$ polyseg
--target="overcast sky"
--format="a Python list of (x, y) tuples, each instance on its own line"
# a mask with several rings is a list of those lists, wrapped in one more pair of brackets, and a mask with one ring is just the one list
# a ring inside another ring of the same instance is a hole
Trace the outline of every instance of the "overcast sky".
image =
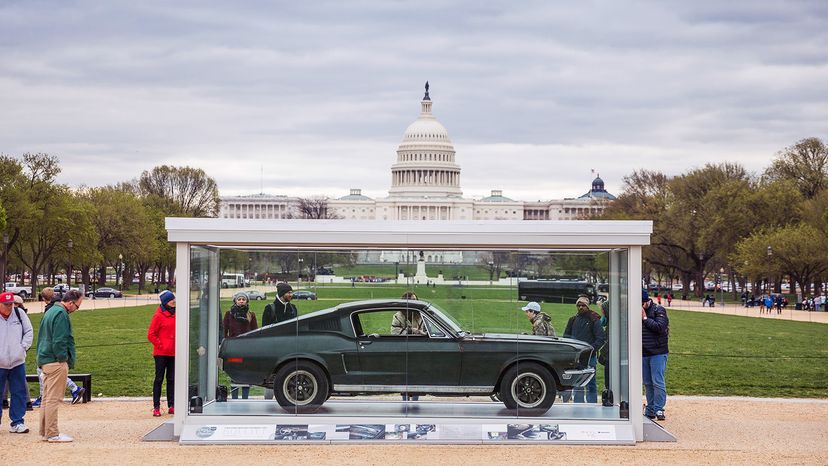
[(199, 166), (218, 181), (221, 194), (274, 194), (343, 196), (353, 187), (372, 197), (385, 197), (391, 181), (390, 170), (404, 130), (419, 114), (424, 82), (430, 80), (434, 115), (445, 125), (456, 148), (464, 196), (481, 197), (498, 188), (514, 199), (531, 200), (575, 197), (587, 191), (596, 169), (612, 193), (619, 194), (623, 176), (644, 167), (675, 175), (709, 162), (736, 161), (757, 173), (767, 166), (778, 151), (806, 137), (828, 138), (828, 3), (824, 1), (560, 1), (305, 1), (301, 2), (77, 1), (0, 0), (0, 152), (17, 157), (25, 152), (47, 152), (60, 158), (63, 170), (59, 180), (72, 185), (101, 185), (129, 180), (159, 164)]

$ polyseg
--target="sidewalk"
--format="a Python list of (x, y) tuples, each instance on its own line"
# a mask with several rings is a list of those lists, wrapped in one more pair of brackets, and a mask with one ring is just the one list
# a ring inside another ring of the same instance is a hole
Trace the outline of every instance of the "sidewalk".
[(283, 445), (181, 446), (173, 442), (141, 442), (142, 436), (172, 417), (152, 418), (150, 401), (95, 401), (86, 404), (64, 405), (60, 408), (60, 430), (76, 439), (74, 443), (60, 445), (43, 443), (37, 432), (41, 410), (27, 413), (25, 421), (32, 431), (27, 434), (9, 434), (6, 417), (0, 431), (0, 464), (134, 464), (144, 466), (154, 464), (259, 464), (269, 459), (283, 464), (344, 465), (413, 465), (534, 464), (709, 464), (745, 465), (768, 464), (828, 464), (828, 433), (824, 427), (828, 415), (828, 403), (818, 401), (758, 400), (668, 397), (667, 420), (662, 424), (679, 439), (674, 443), (640, 443), (634, 446), (566, 445), (420, 445), (387, 442), (366, 444), (328, 445), (289, 444)]
[(789, 305), (788, 308), (783, 310), (781, 314), (777, 314), (775, 310), (771, 313), (759, 314), (759, 307), (745, 307), (738, 303), (727, 303), (723, 305), (718, 303), (712, 308), (706, 306), (702, 307), (701, 302), (697, 301), (673, 299), (670, 307), (666, 307), (666, 300), (662, 300), (662, 305), (669, 309), (673, 309), (697, 312), (702, 312), (758, 318), (768, 319), (801, 321), (828, 324), (828, 312), (794, 310), (793, 305)]

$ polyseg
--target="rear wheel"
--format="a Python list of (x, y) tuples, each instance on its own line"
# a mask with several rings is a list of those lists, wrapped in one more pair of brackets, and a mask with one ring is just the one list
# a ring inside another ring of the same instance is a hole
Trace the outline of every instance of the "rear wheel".
[(279, 369), (275, 374), (273, 388), (275, 397), (280, 406), (286, 410), (302, 413), (314, 412), (325, 402), (329, 394), (329, 384), (324, 371), (315, 364), (303, 360), (295, 363), (291, 362)]
[(110, 299), (115, 298), (115, 294), (114, 293), (110, 293), (109, 296)]
[(553, 405), (557, 392), (553, 377), (547, 369), (536, 363), (518, 363), (508, 369), (501, 382), (499, 393), (499, 397), (507, 408), (512, 409), (524, 410), (539, 414), (547, 411)]
[(19, 296), (23, 299), (26, 299), (28, 297), (28, 293), (24, 290), (19, 292)]

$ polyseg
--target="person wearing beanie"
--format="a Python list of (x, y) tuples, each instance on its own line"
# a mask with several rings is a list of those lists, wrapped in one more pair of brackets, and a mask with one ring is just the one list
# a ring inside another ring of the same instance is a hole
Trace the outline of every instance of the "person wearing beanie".
[[(606, 343), (606, 334), (600, 322), (601, 316), (589, 308), (590, 300), (585, 296), (580, 296), (576, 301), (576, 314), (569, 319), (564, 332), (564, 337), (576, 339), (591, 345), (594, 350), (589, 362), (589, 367), (595, 368), (597, 364), (597, 351)], [(594, 377), (586, 385), (586, 403), (597, 403), (597, 383)], [(576, 404), (585, 402), (584, 393), (584, 387), (578, 387), (572, 390)], [(569, 400), (568, 391), (562, 395), (565, 402)]]
[(277, 296), (273, 303), (266, 306), (262, 316), (262, 325), (265, 326), (285, 321), (291, 319), (296, 318), (298, 314), (297, 309), (291, 302), (293, 288), (287, 283), (281, 282), (277, 284)]
[(152, 318), (148, 331), (147, 337), (153, 346), (153, 355), (155, 363), (155, 376), (153, 384), (153, 416), (157, 417), (161, 415), (160, 410), (160, 402), (161, 388), (166, 374), (166, 390), (168, 409), (168, 414), (174, 414), (174, 384), (175, 362), (175, 295), (168, 289), (159, 294), (160, 304)]
[[(258, 327), (256, 315), (249, 307), (249, 296), (242, 292), (235, 295), (233, 303), (230, 309), (225, 314), (223, 320), (223, 333), (225, 338), (233, 338), (244, 333), (257, 329)], [(237, 399), (239, 390), (241, 387), (242, 399), (248, 399), (250, 389), (250, 385), (235, 384), (231, 380), (231, 395), (233, 399)]]
[(524, 311), (527, 317), (532, 324), (533, 329), (532, 332), (533, 335), (539, 335), (556, 337), (556, 333), (551, 323), (551, 317), (547, 314), (541, 311), (540, 305), (536, 302), (530, 302), (520, 310)]
[(665, 376), (668, 352), (669, 322), (666, 309), (651, 300), (645, 289), (642, 296), (642, 375), (647, 403), (644, 415), (651, 419), (666, 420), (664, 409), (667, 397)]

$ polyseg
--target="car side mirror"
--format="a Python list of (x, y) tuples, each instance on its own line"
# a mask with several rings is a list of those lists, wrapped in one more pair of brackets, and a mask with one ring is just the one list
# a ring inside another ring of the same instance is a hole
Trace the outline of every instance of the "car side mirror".
[(380, 335), (376, 333), (373, 333), (368, 335), (369, 338), (379, 338), (380, 336)]

